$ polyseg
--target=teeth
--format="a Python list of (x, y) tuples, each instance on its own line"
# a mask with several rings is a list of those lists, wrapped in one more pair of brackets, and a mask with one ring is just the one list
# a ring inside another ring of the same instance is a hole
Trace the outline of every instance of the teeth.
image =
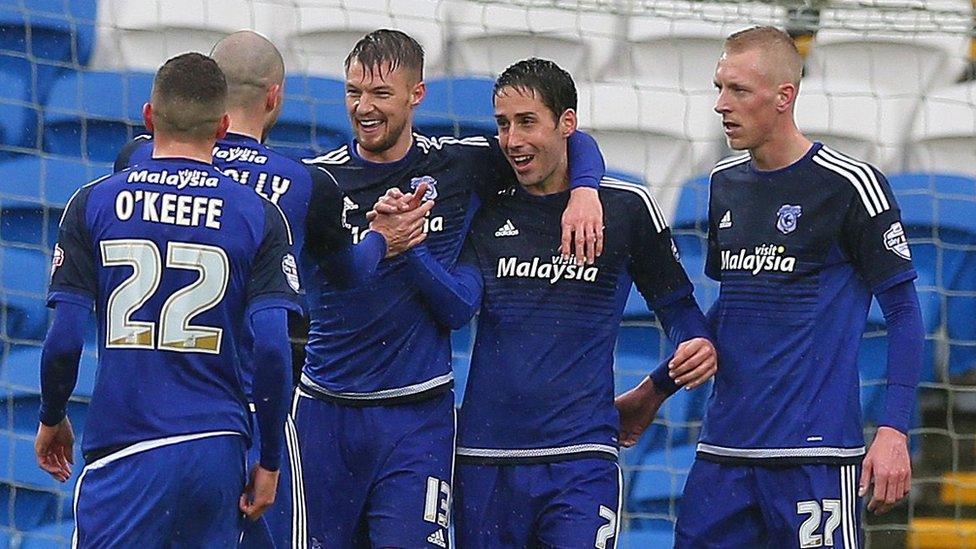
[(368, 127), (372, 127), (379, 124), (381, 122), (378, 120), (361, 120), (360, 123), (363, 126)]
[(512, 159), (516, 162), (525, 162), (531, 159), (531, 156), (516, 156)]

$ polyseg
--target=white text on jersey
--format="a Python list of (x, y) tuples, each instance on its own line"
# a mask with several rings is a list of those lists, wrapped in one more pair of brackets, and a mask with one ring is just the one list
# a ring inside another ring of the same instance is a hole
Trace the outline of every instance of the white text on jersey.
[(749, 271), (754, 276), (763, 271), (774, 271), (788, 273), (795, 271), (796, 257), (781, 255), (786, 251), (782, 245), (766, 244), (754, 247), (754, 253), (749, 253), (744, 247), (734, 254), (731, 250), (721, 250), (721, 270), (742, 270)]
[(577, 265), (574, 258), (564, 259), (560, 256), (554, 256), (550, 263), (542, 263), (538, 256), (529, 261), (521, 261), (516, 257), (503, 257), (498, 259), (496, 278), (510, 277), (547, 279), (551, 285), (561, 280), (581, 280), (589, 282), (595, 281), (598, 274), (599, 267)]
[(138, 190), (134, 191), (124, 190), (117, 195), (115, 203), (115, 211), (119, 220), (124, 221), (131, 219), (135, 213), (137, 206), (141, 206), (141, 217), (142, 221), (189, 227), (204, 226), (211, 229), (220, 229), (223, 201), (219, 198)]
[(167, 170), (158, 171), (150, 170), (135, 170), (130, 172), (128, 176), (127, 183), (146, 183), (172, 186), (178, 189), (183, 189), (187, 187), (206, 187), (213, 188), (218, 186), (219, 182), (218, 177), (211, 175), (208, 171), (185, 169), (172, 173)]

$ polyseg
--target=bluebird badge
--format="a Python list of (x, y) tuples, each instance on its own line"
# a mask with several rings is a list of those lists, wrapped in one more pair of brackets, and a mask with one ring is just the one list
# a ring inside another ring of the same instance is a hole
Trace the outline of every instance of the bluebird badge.
[(416, 190), (421, 183), (427, 183), (428, 187), (422, 200), (431, 200), (436, 199), (438, 195), (437, 190), (437, 182), (432, 176), (424, 175), (426, 176), (416, 177), (411, 179), (410, 186), (411, 190)]
[(780, 207), (777, 213), (777, 222), (776, 226), (779, 231), (785, 235), (791, 233), (796, 229), (798, 219), (802, 214), (801, 206), (785, 204)]

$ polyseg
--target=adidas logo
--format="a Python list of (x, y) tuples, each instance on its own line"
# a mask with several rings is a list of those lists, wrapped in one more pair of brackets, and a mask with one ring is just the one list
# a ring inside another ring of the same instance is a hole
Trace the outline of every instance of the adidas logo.
[(494, 233), (496, 237), (502, 237), (517, 236), (519, 233), (519, 231), (514, 225), (510, 219), (507, 219), (505, 224), (501, 227)]
[(438, 529), (427, 538), (427, 542), (440, 547), (445, 548), (447, 547), (443, 529)]
[(718, 229), (724, 229), (728, 228), (732, 226), (731, 211), (727, 210), (721, 219), (718, 225)]

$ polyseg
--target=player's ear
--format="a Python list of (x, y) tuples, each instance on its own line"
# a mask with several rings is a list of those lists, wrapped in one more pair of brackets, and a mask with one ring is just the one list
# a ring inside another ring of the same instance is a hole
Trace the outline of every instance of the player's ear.
[(151, 103), (147, 102), (144, 105), (142, 110), (144, 123), (145, 126), (148, 131), (153, 132), (154, 130), (153, 126), (152, 111)]
[(776, 108), (778, 112), (785, 112), (790, 110), (793, 108), (798, 92), (798, 86), (792, 83), (788, 82), (779, 86), (777, 92), (777, 97)]
[(228, 114), (224, 113), (221, 117), (217, 130), (216, 135), (216, 139), (223, 139), (226, 135), (229, 128), (230, 122), (230, 118)]
[(412, 89), (410, 102), (412, 107), (417, 107), (422, 101), (425, 96), (426, 92), (426, 86), (425, 82), (421, 80)]
[(268, 112), (274, 111), (283, 100), (283, 84), (274, 84), (269, 87), (266, 97), (266, 103), (265, 107)]
[(566, 109), (560, 117), (557, 123), (561, 134), (565, 138), (567, 138), (576, 131), (578, 124), (578, 119), (576, 111), (573, 109)]

